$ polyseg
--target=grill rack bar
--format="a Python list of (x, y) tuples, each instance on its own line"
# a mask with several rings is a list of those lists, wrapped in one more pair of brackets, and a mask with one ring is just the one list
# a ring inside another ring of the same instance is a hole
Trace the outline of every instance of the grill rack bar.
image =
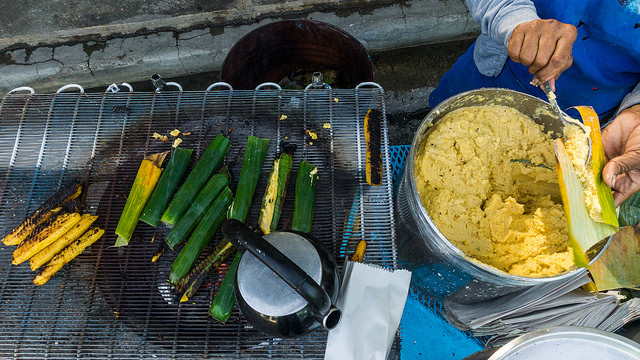
[[(369, 244), (365, 261), (388, 267), (396, 267), (391, 175), (385, 119), (383, 125), (384, 179), (382, 188), (366, 186), (362, 161), (366, 147), (360, 132), (366, 109), (373, 107), (380, 109), (386, 119), (383, 88), (373, 82), (351, 90), (329, 89), (298, 91), (262, 88), (252, 91), (233, 90), (228, 84), (216, 83), (203, 92), (166, 91), (151, 93), (121, 92), (116, 84), (103, 94), (71, 93), (61, 90), (54, 94), (22, 94), (23, 89), (10, 92), (0, 103), (0, 179), (5, 179), (0, 188), (0, 230), (5, 234), (61, 186), (75, 178), (86, 178), (93, 188), (87, 199), (90, 211), (99, 215), (108, 232), (113, 232), (130, 185), (142, 156), (168, 146), (151, 139), (151, 134), (184, 127), (197, 131), (182, 144), (200, 151), (216, 132), (229, 133), (233, 146), (226, 160), (238, 168), (247, 134), (272, 138), (263, 173), (267, 173), (284, 137), (300, 145), (294, 161), (308, 160), (321, 169), (314, 233), (342, 264), (360, 239), (366, 238)], [(156, 244), (148, 244), (155, 234), (160, 239), (165, 229), (156, 230), (140, 225), (133, 243), (125, 249), (109, 248), (114, 237), (107, 235), (70, 264), (44, 286), (37, 288), (30, 283), (35, 275), (23, 266), (13, 267), (10, 263), (11, 248), (3, 246), (0, 252), (0, 270), (6, 274), (0, 289), (0, 323), (18, 331), (18, 335), (0, 335), (0, 356), (62, 358), (141, 358), (153, 355), (167, 358), (202, 357), (264, 358), (268, 357), (306, 359), (323, 358), (326, 333), (319, 331), (298, 339), (271, 339), (253, 330), (236, 308), (226, 327), (207, 319), (207, 308), (227, 265), (211, 278), (212, 284), (194, 296), (195, 304), (164, 304), (156, 283), (163, 283), (175, 253), (162, 255), (167, 260), (139, 279), (134, 274), (149, 267), (144, 256), (155, 251)], [(262, 176), (248, 222), (255, 221), (266, 179)], [(305, 128), (317, 132), (320, 139), (312, 145), (304, 133)], [(290, 205), (283, 210), (283, 220), (293, 213)], [(23, 213), (16, 217), (15, 208), (23, 208)], [(197, 340), (184, 334), (199, 334)], [(141, 294), (130, 291), (137, 286)], [(289, 120), (278, 120), (286, 114)]]

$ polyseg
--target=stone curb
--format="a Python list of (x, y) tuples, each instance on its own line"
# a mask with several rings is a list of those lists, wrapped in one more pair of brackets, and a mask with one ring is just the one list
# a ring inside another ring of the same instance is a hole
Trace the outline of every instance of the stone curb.
[[(33, 35), (0, 40), (0, 61), (5, 64), (0, 69), (0, 94), (21, 86), (30, 86), (40, 93), (55, 91), (65, 84), (76, 83), (86, 88), (105, 87), (112, 83), (145, 81), (155, 72), (167, 78), (220, 70), (224, 58), (235, 42), (252, 30), (267, 23), (288, 18), (306, 18), (330, 23), (346, 31), (360, 41), (372, 53), (477, 36), (478, 28), (471, 18), (462, 0), (413, 0), (408, 2), (375, 4), (370, 7), (345, 8), (325, 1), (309, 10), (309, 1), (286, 2), (286, 10), (275, 4), (256, 6), (247, 13), (232, 9), (222, 12), (188, 15), (147, 22), (100, 26), (52, 33), (46, 36)], [(352, 6), (355, 2), (339, 2)]]

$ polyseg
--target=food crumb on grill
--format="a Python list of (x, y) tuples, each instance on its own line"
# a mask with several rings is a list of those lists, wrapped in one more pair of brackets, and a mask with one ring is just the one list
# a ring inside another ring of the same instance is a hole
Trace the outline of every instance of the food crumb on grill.
[(156, 132), (154, 132), (152, 136), (153, 136), (154, 139), (158, 139), (164, 142), (168, 141), (168, 137), (164, 135), (162, 135)]
[(190, 136), (191, 134), (191, 132), (183, 132), (182, 135), (185, 136)]
[(281, 120), (285, 120), (289, 117), (288, 116), (283, 114), (279, 119), (279, 120), (283, 121)]
[(172, 147), (175, 148), (176, 148), (181, 144), (183, 140), (180, 138), (176, 138), (173, 143)]
[(287, 136), (284, 137), (285, 141), (286, 140), (290, 138)]
[(313, 132), (310, 130), (305, 130), (305, 132), (312, 140), (316, 140), (318, 138), (317, 134)]
[(329, 123), (324, 123), (323, 126), (324, 129), (331, 129), (331, 124)]
[(152, 257), (151, 262), (153, 263), (157, 262), (157, 260), (161, 257), (164, 252), (164, 247), (161, 247), (159, 251)]
[(177, 129), (174, 129), (174, 130), (170, 132), (170, 136), (171, 135), (174, 137), (176, 137), (180, 135), (181, 131)]
[(337, 98), (332, 99), (337, 103), (339, 102), (339, 99)]

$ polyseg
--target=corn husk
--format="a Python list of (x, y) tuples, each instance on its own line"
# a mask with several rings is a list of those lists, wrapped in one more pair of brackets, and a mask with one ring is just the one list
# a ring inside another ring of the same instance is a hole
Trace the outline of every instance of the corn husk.
[(128, 245), (139, 219), (139, 217), (143, 210), (155, 187), (162, 172), (161, 165), (165, 158), (168, 152), (164, 152), (151, 155), (143, 159), (139, 168), (125, 205), (116, 228), (115, 232), (118, 236), (114, 246), (116, 247)]
[(611, 225), (617, 228), (619, 227), (618, 217), (616, 211), (611, 188), (606, 185), (602, 177), (602, 171), (606, 162), (606, 158), (602, 142), (599, 118), (593, 108), (586, 106), (577, 106), (576, 108), (579, 112), (582, 118), (584, 125), (590, 129), (590, 136), (592, 147), (592, 151), (590, 163), (593, 177), (595, 181), (595, 189), (599, 203), (600, 213), (601, 218), (595, 220)]
[(568, 223), (570, 244), (574, 253), (574, 260), (577, 266), (586, 267), (590, 261), (587, 252), (603, 240), (617, 232), (618, 228), (618, 223), (614, 204), (611, 189), (604, 184), (601, 176), (605, 161), (604, 151), (602, 145), (598, 118), (591, 107), (576, 107), (581, 114), (584, 122), (591, 130), (589, 135), (591, 139), (592, 151), (590, 162), (587, 164), (588, 176), (593, 176), (595, 187), (596, 201), (599, 208), (597, 216), (592, 217), (593, 206), (587, 206), (586, 185), (581, 182), (561, 139), (556, 139), (554, 144), (558, 161), (557, 167), (559, 182), (565, 213)]

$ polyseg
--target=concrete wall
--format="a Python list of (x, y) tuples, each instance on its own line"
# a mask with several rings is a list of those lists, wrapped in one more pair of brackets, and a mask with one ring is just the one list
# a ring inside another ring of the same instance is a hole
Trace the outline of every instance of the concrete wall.
[[(44, 0), (37, 3), (45, 8), (48, 3), (52, 11), (43, 19), (42, 10), (24, 9), (15, 16), (15, 21), (34, 22), (33, 26), (24, 26), (8, 31), (6, 22), (2, 27), (0, 43), (0, 94), (20, 86), (31, 86), (38, 92), (51, 92), (68, 83), (77, 83), (86, 88), (106, 86), (115, 82), (134, 82), (148, 79), (151, 74), (158, 73), (166, 78), (219, 70), (228, 51), (238, 39), (250, 31), (269, 22), (293, 18), (305, 18), (327, 22), (343, 29), (362, 42), (370, 53), (474, 37), (478, 30), (461, 0), (414, 0), (401, 2), (383, 1), (351, 1), (321, 0), (281, 1), (261, 0), (245, 1), (239, 0), (215, 2), (217, 7), (203, 13), (197, 8), (166, 8), (168, 1), (142, 2), (133, 0), (116, 2), (109, 8), (104, 5), (57, 8), (51, 5), (57, 1)], [(51, 18), (67, 19), (62, 25)], [(210, 3), (206, 1), (195, 1), (190, 5)], [(131, 7), (126, 13), (118, 13), (127, 6)], [(147, 7), (133, 7), (144, 3)], [(94, 3), (85, 1), (78, 4)]]

